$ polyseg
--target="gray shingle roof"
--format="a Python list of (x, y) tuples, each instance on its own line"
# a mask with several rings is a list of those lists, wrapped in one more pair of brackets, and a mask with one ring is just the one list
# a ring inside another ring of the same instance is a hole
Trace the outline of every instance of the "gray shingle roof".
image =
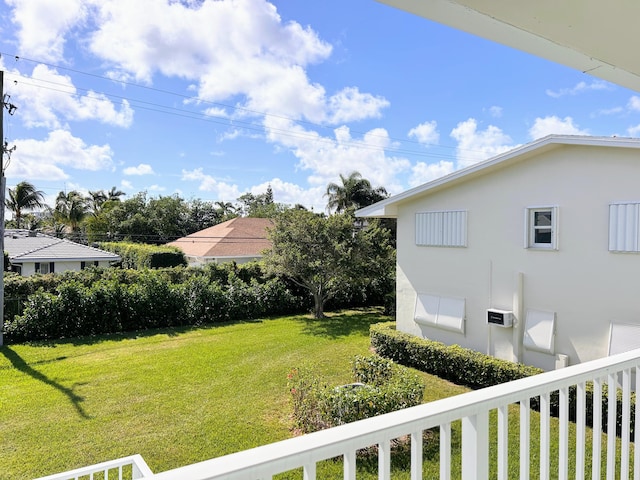
[(62, 239), (39, 233), (32, 237), (27, 230), (6, 230), (4, 237), (4, 247), (12, 263), (29, 262), (76, 261), (119, 261), (120, 257), (118, 255), (95, 248), (79, 244), (68, 240)]

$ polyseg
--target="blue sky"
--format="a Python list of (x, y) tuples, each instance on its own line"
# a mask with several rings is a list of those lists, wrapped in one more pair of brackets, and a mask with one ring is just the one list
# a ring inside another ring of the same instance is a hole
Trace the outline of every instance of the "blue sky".
[(582, 73), (437, 24), (371, 0), (277, 1), (243, 0), (0, 0), (0, 68), (5, 71), (5, 89), (18, 109), (12, 117), (5, 115), (5, 139), (16, 147), (6, 172), (8, 187), (26, 179), (46, 194), (50, 205), (59, 191), (120, 188), (129, 195), (146, 190), (150, 196), (179, 194), (183, 198), (233, 202), (245, 192), (262, 193), (271, 185), (276, 202), (325, 209), (325, 185), (354, 170), (394, 194), (551, 133), (638, 136), (640, 131), (640, 95)]

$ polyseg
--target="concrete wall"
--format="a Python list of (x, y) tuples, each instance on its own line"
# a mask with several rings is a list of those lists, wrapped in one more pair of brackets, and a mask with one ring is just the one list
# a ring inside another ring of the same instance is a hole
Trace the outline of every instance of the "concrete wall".
[[(624, 149), (584, 147), (564, 147), (489, 174), (400, 205), (398, 214), (397, 321), (400, 330), (452, 344), (457, 344), (508, 359), (551, 369), (555, 367), (555, 356), (524, 349), (522, 343), (524, 316), (527, 309), (556, 312), (555, 354), (567, 354), (571, 364), (607, 356), (610, 322), (640, 324), (640, 255), (608, 252), (609, 204), (623, 201), (640, 201), (640, 156), (634, 151)], [(468, 247), (460, 248), (415, 246), (415, 213), (435, 210), (466, 210), (468, 214)], [(466, 298), (466, 321), (464, 334), (417, 324), (413, 319), (417, 293)], [(524, 248), (526, 207), (543, 206), (558, 206), (558, 249), (547, 251)], [(515, 328), (506, 329), (486, 324), (486, 308), (497, 308), (515, 311), (517, 319)]]

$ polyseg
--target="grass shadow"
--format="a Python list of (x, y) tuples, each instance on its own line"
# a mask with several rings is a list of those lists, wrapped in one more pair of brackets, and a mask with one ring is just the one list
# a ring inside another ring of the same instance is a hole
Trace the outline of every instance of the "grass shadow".
[(42, 373), (32, 367), (16, 352), (7, 346), (0, 347), (0, 352), (7, 358), (14, 368), (27, 375), (58, 390), (67, 397), (80, 416), (86, 419), (91, 418), (85, 411), (81, 404), (85, 398), (77, 394), (73, 390), (79, 385), (77, 384), (70, 388), (63, 385), (51, 379)]
[(304, 321), (303, 333), (308, 335), (317, 336), (333, 339), (339, 338), (355, 334), (359, 334), (365, 336), (369, 335), (370, 326), (379, 322), (392, 320), (391, 318), (382, 314), (382, 309), (362, 309), (327, 313), (325, 318), (319, 319), (308, 317), (301, 317), (301, 321)]

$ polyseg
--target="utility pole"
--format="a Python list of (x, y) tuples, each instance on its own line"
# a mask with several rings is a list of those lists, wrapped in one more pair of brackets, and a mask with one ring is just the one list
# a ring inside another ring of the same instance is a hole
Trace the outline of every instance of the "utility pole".
[(4, 71), (0, 71), (0, 94), (1, 98), (0, 113), (0, 254), (2, 254), (2, 271), (0, 271), (0, 346), (4, 345), (4, 271), (5, 267), (4, 262), (5, 204), (5, 195), (6, 181), (4, 171), (7, 165), (5, 167), (5, 153), (7, 157), (9, 161), (11, 153), (15, 150), (15, 146), (8, 149), (8, 143), (4, 138), (4, 125), (3, 121), (4, 115), (4, 110), (7, 109), (9, 114), (13, 115), (17, 107), (9, 102), (10, 97), (4, 93)]

